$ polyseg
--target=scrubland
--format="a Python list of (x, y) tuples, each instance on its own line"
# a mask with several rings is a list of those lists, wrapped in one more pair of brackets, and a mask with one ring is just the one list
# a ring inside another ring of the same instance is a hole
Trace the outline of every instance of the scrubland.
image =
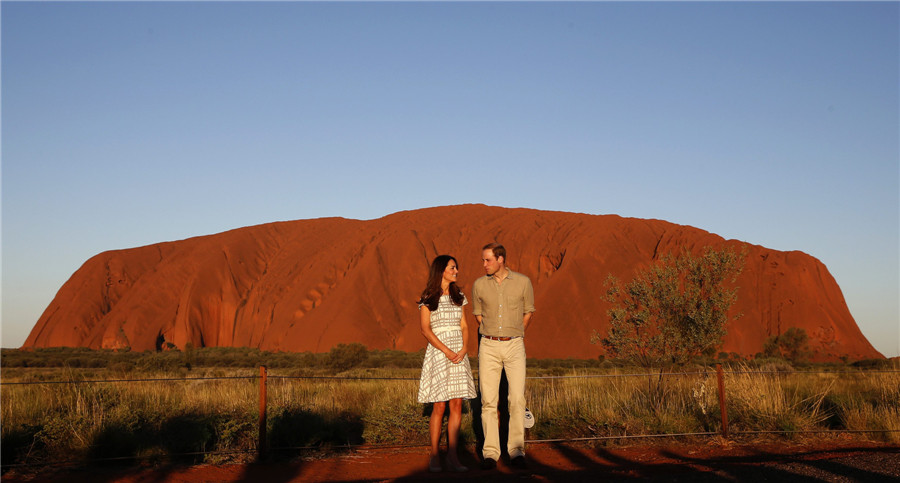
[[(357, 444), (427, 445), (428, 406), (415, 402), (422, 353), (407, 354), (390, 351), (368, 351), (347, 347), (329, 354), (271, 354), (242, 349), (203, 349), (182, 353), (133, 355), (77, 349), (28, 352), (4, 350), (0, 405), (2, 409), (2, 465), (59, 463), (130, 464), (138, 460), (177, 460), (197, 462), (245, 461), (256, 457), (260, 398), (259, 364), (267, 365), (267, 443), (272, 457), (289, 457), (308, 450), (327, 450)], [(709, 364), (660, 372), (605, 361), (532, 361), (526, 397), (538, 423), (527, 433), (528, 440), (603, 438), (603, 444), (614, 444), (623, 437), (664, 434), (719, 433), (721, 428), (716, 372)], [(729, 362), (724, 375), (729, 434), (735, 438), (772, 432), (779, 438), (797, 438), (808, 432), (837, 430), (868, 431), (860, 437), (898, 443), (900, 433), (900, 367), (886, 361), (851, 365), (792, 366), (783, 360)], [(475, 399), (464, 405), (462, 438), (471, 445), (477, 440), (480, 410)], [(63, 364), (48, 363), (57, 357)]]

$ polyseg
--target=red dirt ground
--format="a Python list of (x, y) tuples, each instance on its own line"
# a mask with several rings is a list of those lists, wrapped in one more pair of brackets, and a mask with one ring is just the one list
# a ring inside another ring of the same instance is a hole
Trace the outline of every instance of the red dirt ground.
[(514, 470), (503, 461), (492, 471), (480, 471), (474, 453), (463, 454), (462, 461), (473, 468), (466, 474), (427, 473), (427, 448), (376, 449), (360, 450), (335, 456), (288, 461), (241, 464), (130, 468), (72, 469), (28, 475), (8, 473), (2, 477), (5, 482), (108, 483), (286, 482), (447, 481), (462, 477), (479, 481), (637, 481), (811, 481), (900, 481), (900, 445), (847, 439), (810, 443), (765, 443), (737, 444), (721, 440), (707, 441), (694, 444), (645, 442), (637, 446), (606, 446), (592, 447), (568, 443), (530, 444), (528, 448), (528, 470)]

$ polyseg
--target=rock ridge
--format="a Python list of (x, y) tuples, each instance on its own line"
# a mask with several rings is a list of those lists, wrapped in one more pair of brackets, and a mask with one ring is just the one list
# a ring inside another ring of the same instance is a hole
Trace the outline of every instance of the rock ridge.
[[(705, 246), (747, 248), (746, 265), (736, 285), (740, 286), (735, 311), (744, 315), (730, 325), (721, 351), (749, 355), (761, 352), (763, 341), (794, 326), (806, 329), (818, 360), (883, 358), (864, 337), (850, 313), (838, 285), (821, 261), (799, 251), (783, 252), (724, 238), (697, 228), (654, 220), (469, 204), (401, 211), (375, 220), (326, 218), (270, 223), (176, 241), (101, 253), (86, 261), (61, 288), (38, 321), (23, 347), (77, 346), (114, 349), (153, 350), (164, 346), (249, 346), (266, 350), (325, 352), (338, 343), (360, 342), (371, 348), (417, 351), (427, 344), (420, 333), (415, 302), (426, 280), (429, 261), (438, 254), (452, 253), (460, 264), (460, 285), (467, 294), (474, 280), (481, 275), (480, 249), (486, 242), (501, 241), (509, 251), (508, 266), (529, 276), (534, 283), (537, 313), (526, 338), (529, 358), (596, 358), (603, 350), (588, 341), (594, 329), (604, 334), (608, 325), (603, 283), (609, 273), (627, 281), (636, 270), (666, 254), (686, 249), (698, 252)], [(469, 344), (474, 354), (477, 340), (473, 329)], [(471, 306), (466, 306), (472, 327)]]

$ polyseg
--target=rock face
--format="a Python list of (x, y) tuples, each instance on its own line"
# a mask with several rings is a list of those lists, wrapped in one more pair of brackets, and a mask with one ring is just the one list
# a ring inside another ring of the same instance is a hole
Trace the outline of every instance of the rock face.
[[(818, 359), (882, 357), (862, 335), (847, 307), (837, 283), (821, 262), (801, 252), (781, 252), (722, 238), (701, 230), (662, 221), (472, 205), (461, 205), (400, 212), (372, 221), (328, 218), (266, 224), (183, 240), (103, 253), (91, 258), (63, 285), (26, 340), (24, 347), (74, 346), (152, 350), (172, 346), (250, 346), (266, 350), (325, 352), (338, 343), (360, 342), (371, 348), (416, 351), (427, 345), (419, 329), (416, 303), (427, 277), (429, 263), (437, 254), (452, 254), (459, 260), (461, 288), (468, 294), (475, 278), (483, 275), (480, 259), (481, 246), (496, 240), (508, 247), (508, 267), (532, 277), (537, 311), (526, 340), (530, 358), (596, 358), (603, 350), (589, 341), (593, 331), (606, 332), (608, 323), (603, 283), (610, 273), (627, 282), (635, 271), (666, 253), (686, 248), (699, 252), (704, 246), (748, 248), (744, 270), (738, 281), (738, 301), (733, 309), (744, 316), (730, 324), (722, 350), (747, 355), (761, 351), (764, 340), (795, 326), (806, 329)], [(471, 347), (476, 347), (476, 332), (470, 329)], [(470, 306), (466, 306), (471, 328), (475, 326)]]

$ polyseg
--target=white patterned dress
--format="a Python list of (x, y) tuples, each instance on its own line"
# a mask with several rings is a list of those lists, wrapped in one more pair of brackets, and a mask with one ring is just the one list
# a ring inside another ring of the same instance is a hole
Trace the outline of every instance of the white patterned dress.
[[(427, 403), (448, 401), (456, 398), (471, 399), (476, 397), (476, 391), (470, 366), (467, 355), (459, 364), (454, 364), (439, 350), (429, 343), (426, 350), (420, 381), (418, 396), (418, 403)], [(462, 306), (458, 306), (453, 303), (449, 295), (442, 295), (439, 300), (438, 308), (430, 314), (430, 326), (436, 337), (451, 350), (457, 352), (462, 349), (463, 341), (460, 320), (462, 316)], [(464, 296), (463, 306), (468, 303)]]

